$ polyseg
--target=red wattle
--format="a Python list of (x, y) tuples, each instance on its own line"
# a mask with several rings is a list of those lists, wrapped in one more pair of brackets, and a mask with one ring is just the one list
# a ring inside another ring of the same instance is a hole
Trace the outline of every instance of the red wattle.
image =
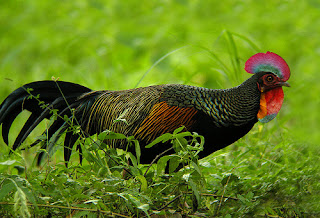
[(278, 87), (273, 89), (266, 92), (261, 93), (260, 106), (259, 112), (258, 112), (257, 117), (261, 123), (266, 123), (270, 121), (275, 118), (277, 114), (280, 110), (282, 105), (284, 96), (283, 92), (282, 87)]
[(267, 116), (273, 114), (277, 114), (280, 110), (283, 102), (284, 96), (284, 95), (282, 87), (278, 87), (268, 91), (265, 93), (265, 97), (267, 110)]

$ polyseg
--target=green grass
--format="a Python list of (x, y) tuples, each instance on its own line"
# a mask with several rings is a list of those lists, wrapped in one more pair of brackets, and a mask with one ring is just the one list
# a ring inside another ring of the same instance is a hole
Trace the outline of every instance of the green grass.
[[(119, 174), (120, 169), (105, 171), (94, 158), (103, 159), (104, 152), (88, 149), (85, 165), (79, 166), (75, 154), (70, 168), (65, 168), (62, 163), (62, 151), (61, 146), (48, 164), (40, 168), (36, 167), (33, 162), (37, 147), (8, 156), (9, 148), (0, 140), (1, 153), (0, 158), (0, 206), (3, 215), (15, 215), (28, 216), (35, 206), (28, 205), (39, 205), (35, 213), (44, 216), (49, 212), (54, 215), (97, 215), (96, 209), (130, 216), (137, 215), (144, 216), (160, 209), (169, 213), (195, 214), (192, 210), (193, 197), (199, 194), (200, 198), (197, 215), (226, 216), (317, 217), (320, 213), (319, 160), (320, 155), (319, 142), (320, 104), (318, 78), (320, 7), (317, 1), (236, 1), (160, 1), (156, 2), (118, 1), (17, 1), (2, 1), (0, 9), (0, 67), (1, 101), (12, 91), (25, 83), (57, 77), (61, 80), (75, 82), (96, 90), (103, 89), (117, 90), (157, 84), (178, 83), (214, 88), (228, 88), (239, 84), (250, 76), (243, 69), (245, 61), (256, 52), (272, 51), (282, 56), (288, 63), (291, 69), (290, 88), (285, 88), (285, 99), (283, 107), (275, 120), (267, 124), (257, 124), (249, 134), (234, 144), (208, 157), (200, 162), (202, 174), (197, 171), (195, 164), (188, 173), (172, 174), (171, 178), (156, 176), (152, 181), (152, 175), (146, 176), (133, 168), (134, 176), (125, 179)], [(26, 116), (20, 116), (11, 128), (10, 142), (12, 142)], [(26, 145), (43, 132), (38, 128), (27, 141)], [(71, 210), (77, 207), (88, 209)], [(142, 171), (146, 168), (136, 167)]]

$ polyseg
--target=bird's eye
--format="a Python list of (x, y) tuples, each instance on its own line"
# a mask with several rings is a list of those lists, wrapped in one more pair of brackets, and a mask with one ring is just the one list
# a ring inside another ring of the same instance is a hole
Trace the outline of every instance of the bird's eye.
[(266, 77), (266, 81), (269, 82), (271, 82), (275, 79), (270, 75)]

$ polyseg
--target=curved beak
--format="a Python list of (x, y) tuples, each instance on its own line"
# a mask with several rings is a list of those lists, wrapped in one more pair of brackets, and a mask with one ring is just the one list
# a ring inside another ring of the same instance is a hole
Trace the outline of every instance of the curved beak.
[(282, 81), (282, 82), (277, 83), (281, 86), (291, 87), (289, 83), (287, 82)]

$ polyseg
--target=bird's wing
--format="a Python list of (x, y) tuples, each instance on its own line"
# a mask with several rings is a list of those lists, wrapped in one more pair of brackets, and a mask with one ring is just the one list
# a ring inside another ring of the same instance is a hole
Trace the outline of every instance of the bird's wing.
[(79, 101), (84, 102), (76, 109), (77, 113), (82, 115), (79, 118), (82, 129), (89, 134), (99, 133), (106, 130), (124, 134), (128, 136), (133, 135), (134, 129), (138, 126), (140, 126), (143, 121), (149, 114), (154, 105), (159, 101), (161, 93), (161, 89), (156, 87), (146, 87), (137, 89), (118, 91), (106, 91), (100, 94), (93, 99), (89, 96), (84, 95)]
[[(102, 132), (108, 130), (128, 136), (133, 136), (138, 139), (143, 150), (145, 145), (151, 142), (157, 137), (165, 133), (171, 133), (180, 126), (185, 126), (188, 130), (195, 122), (194, 116), (198, 111), (193, 107), (185, 107), (171, 106), (164, 100), (160, 100), (164, 90), (162, 86), (150, 86), (147, 87), (129, 90), (117, 91), (107, 91), (96, 93), (95, 92), (84, 95), (78, 100), (82, 102), (78, 107), (75, 114), (76, 119), (81, 123), (81, 129), (89, 135)], [(76, 136), (67, 133), (65, 144), (65, 159), (69, 159), (73, 144)], [(114, 147), (123, 148), (127, 145), (127, 141), (122, 139), (116, 139), (112, 140), (106, 140), (106, 143)], [(144, 162), (143, 159), (148, 159), (147, 155), (141, 156), (141, 161)], [(161, 150), (164, 148), (158, 148)]]
[(144, 140), (148, 143), (152, 141), (157, 137), (165, 133), (170, 133), (179, 127), (184, 126), (188, 129), (193, 125), (195, 121), (193, 118), (197, 111), (194, 107), (186, 107), (170, 106), (164, 101), (163, 101), (156, 104), (151, 108), (150, 112), (139, 126), (135, 129), (134, 133), (137, 139)]

